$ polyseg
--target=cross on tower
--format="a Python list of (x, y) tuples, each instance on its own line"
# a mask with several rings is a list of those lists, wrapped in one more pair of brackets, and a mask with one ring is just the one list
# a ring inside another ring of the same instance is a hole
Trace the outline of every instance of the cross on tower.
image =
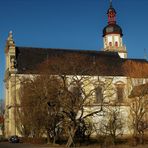
[(110, 0), (110, 7), (112, 7), (112, 0)]

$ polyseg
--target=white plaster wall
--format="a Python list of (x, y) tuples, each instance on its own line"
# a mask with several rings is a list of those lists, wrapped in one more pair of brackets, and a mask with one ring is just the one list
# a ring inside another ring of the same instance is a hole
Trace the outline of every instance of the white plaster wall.
[[(105, 92), (105, 94), (112, 93), (116, 92), (116, 89), (115, 84), (125, 84), (125, 88), (124, 97), (125, 102), (128, 102), (128, 96), (130, 92), (131, 88), (131, 84), (128, 82), (130, 82), (128, 78), (126, 77), (116, 76), (118, 77), (108, 76), (84, 76), (88, 79), (85, 83), (85, 85), (88, 84), (86, 88), (85, 89), (86, 93), (88, 92), (89, 94), (89, 90), (90, 90), (95, 87), (94, 84), (96, 85), (105, 84), (105, 86), (111, 83), (110, 87)], [(130, 124), (129, 117), (129, 108), (127, 104), (126, 103), (121, 106), (121, 113), (125, 122), (124, 133), (126, 134), (130, 134), (131, 132), (129, 129)], [(93, 111), (101, 109), (99, 104), (93, 104), (95, 105), (86, 108), (85, 111), (84, 115)], [(9, 110), (9, 121), (8, 128), (9, 132), (8, 134), (12, 131), (13, 125), (12, 119), (13, 115), (13, 110)], [(94, 123), (101, 122), (99, 121), (105, 119), (102, 112), (101, 111), (100, 115), (97, 115), (93, 117), (89, 120), (93, 120)], [(11, 83), (8, 79), (9, 85), (9, 93), (7, 97), (8, 101), (7, 101), (9, 105), (12, 103), (12, 99), (11, 101), (13, 95), (12, 92)], [(33, 79), (35, 75), (18, 75), (17, 80), (17, 85), (16, 87), (18, 91), (20, 87), (19, 79), (22, 79), (22, 77), (28, 77), (32, 79)], [(111, 101), (116, 99), (116, 93), (110, 97), (106, 97), (104, 101), (107, 103), (108, 103)], [(141, 80), (132, 79), (133, 83), (134, 81), (136, 85), (139, 81), (143, 81)], [(93, 95), (88, 99), (94, 99), (95, 95), (93, 97)], [(73, 76), (69, 76), (69, 81), (70, 81)], [(19, 103), (19, 99), (17, 95), (17, 100)], [(80, 78), (83, 76), (77, 76)], [(110, 104), (106, 104), (107, 106)], [(145, 80), (144, 80), (145, 82), (147, 81)], [(136, 82), (137, 80), (138, 82)]]
[(126, 58), (126, 54), (124, 53), (122, 53), (118, 52), (119, 56), (122, 58)]

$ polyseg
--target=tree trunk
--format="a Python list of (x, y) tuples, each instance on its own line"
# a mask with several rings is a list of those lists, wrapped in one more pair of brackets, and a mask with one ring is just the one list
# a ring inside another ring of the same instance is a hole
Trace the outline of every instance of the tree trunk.
[(47, 131), (47, 144), (50, 144), (51, 143), (51, 139)]
[(70, 128), (72, 129), (68, 130), (69, 136), (66, 146), (67, 147), (71, 147), (72, 143), (74, 145), (75, 144), (74, 141), (74, 137), (76, 132), (76, 128)]

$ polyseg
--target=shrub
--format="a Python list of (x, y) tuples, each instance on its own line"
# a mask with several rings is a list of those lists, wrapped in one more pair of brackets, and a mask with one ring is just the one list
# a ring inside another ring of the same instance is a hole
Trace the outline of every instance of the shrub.
[(28, 137), (24, 137), (20, 139), (25, 143), (38, 144), (46, 144), (47, 143), (47, 139), (45, 138), (36, 138)]

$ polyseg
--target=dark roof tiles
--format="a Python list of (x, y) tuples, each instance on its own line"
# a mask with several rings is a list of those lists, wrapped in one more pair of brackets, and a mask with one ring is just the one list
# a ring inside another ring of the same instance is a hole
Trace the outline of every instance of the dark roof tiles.
[[(132, 72), (128, 70), (129, 69), (133, 68), (127, 64), (140, 63), (147, 63), (148, 66), (148, 62), (144, 60), (121, 59), (118, 54), (119, 53), (111, 52), (100, 51), (84, 50), (77, 50), (63, 49), (43, 48), (22, 47), (16, 47), (16, 51), (17, 69), (19, 74), (29, 73), (35, 71), (33, 70), (39, 69), (37, 68), (44, 65), (42, 64), (48, 63), (48, 67), (51, 73), (54, 74), (65, 73), (69, 75), (75, 74), (80, 75), (80, 74), (87, 75), (92, 75), (113, 76), (129, 76), (128, 72)], [(148, 76), (148, 71), (146, 74), (147, 78)]]

